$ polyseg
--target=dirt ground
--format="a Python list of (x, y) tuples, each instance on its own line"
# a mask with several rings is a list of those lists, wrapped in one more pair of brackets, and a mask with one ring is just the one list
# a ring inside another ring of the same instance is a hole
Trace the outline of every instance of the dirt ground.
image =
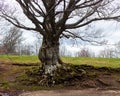
[(72, 90), (66, 90), (68, 89), (64, 90), (60, 90), (62, 89), (56, 90), (52, 90), (46, 91), (48, 90), (33, 91), (22, 92), (18, 91), (11, 91), (7, 92), (9, 91), (4, 91), (0, 92), (0, 96), (120, 96), (120, 90), (106, 90), (95, 88), (89, 88), (91, 89), (86, 89)]
[[(54, 90), (52, 89), (48, 91), (47, 90), (29, 91), (18, 90), (8, 89), (2, 89), (1, 86), (0, 87), (0, 96), (120, 96), (120, 69), (108, 69), (104, 68), (96, 69), (92, 67), (88, 66), (86, 67), (84, 67), (87, 73), (87, 77), (86, 77), (81, 80), (73, 81), (75, 80), (69, 81), (72, 83), (70, 84), (64, 88)], [(1, 85), (3, 80), (1, 80), (1, 77), (6, 77), (4, 78), (10, 81), (10, 82), (14, 81), (14, 80), (16, 76), (16, 72), (18, 71), (14, 65), (10, 64), (5, 64), (0, 62), (0, 84)], [(10, 71), (13, 70), (14, 70), (14, 73)]]
[(60, 90), (46, 91), (37, 91), (24, 93), (18, 96), (120, 96), (120, 90), (105, 90), (91, 89), (85, 89), (83, 90)]

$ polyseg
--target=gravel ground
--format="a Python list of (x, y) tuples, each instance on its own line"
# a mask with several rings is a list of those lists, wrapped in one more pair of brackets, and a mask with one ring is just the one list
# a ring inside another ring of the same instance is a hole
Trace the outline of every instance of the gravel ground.
[(85, 89), (83, 90), (58, 90), (44, 91), (36, 91), (23, 93), (18, 96), (120, 96), (120, 90), (104, 90), (90, 89)]

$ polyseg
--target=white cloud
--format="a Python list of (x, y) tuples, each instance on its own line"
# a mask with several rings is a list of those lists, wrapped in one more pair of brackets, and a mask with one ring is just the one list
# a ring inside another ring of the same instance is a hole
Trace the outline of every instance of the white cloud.
[[(118, 42), (120, 39), (120, 23), (119, 23), (115, 21), (108, 21), (110, 22), (106, 21), (101, 21), (93, 23), (94, 24), (94, 28), (97, 29), (102, 29), (102, 30), (106, 35), (106, 39), (108, 39), (110, 45), (111, 44)], [(79, 44), (76, 46), (74, 46), (76, 45), (72, 46), (71, 41), (64, 40), (64, 45), (65, 43), (66, 48), (68, 51), (69, 52), (73, 55), (80, 50), (81, 47), (82, 49), (82, 45), (80, 44)], [(31, 33), (26, 31), (24, 33), (24, 37), (25, 37), (27, 42), (33, 43), (35, 39), (36, 38), (32, 35), (35, 33)], [(87, 47), (94, 51), (96, 53), (97, 53), (105, 47), (103, 46), (99, 46), (85, 45)], [(33, 26), (32, 23), (26, 21), (29, 19), (25, 18), (22, 18), (24, 17), (19, 15), (19, 18), (22, 17), (21, 22), (28, 26), (32, 27)], [(7, 0), (10, 1), (12, 3), (16, 2), (14, 1), (16, 0)]]

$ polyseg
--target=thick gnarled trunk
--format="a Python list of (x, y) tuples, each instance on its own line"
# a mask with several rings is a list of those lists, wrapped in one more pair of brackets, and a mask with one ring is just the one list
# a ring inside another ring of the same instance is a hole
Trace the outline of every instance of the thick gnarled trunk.
[(41, 61), (42, 65), (42, 68), (43, 74), (51, 76), (53, 76), (56, 70), (62, 65), (62, 61), (60, 60), (59, 51), (59, 40), (50, 40), (43, 38), (42, 46), (41, 47), (39, 52), (39, 56), (38, 56)]
[(43, 86), (55, 86), (53, 85), (63, 83), (65, 82), (72, 79), (77, 78), (81, 78), (81, 77), (85, 72), (80, 69), (78, 70), (73, 66), (68, 64), (64, 64), (60, 59), (59, 52), (59, 39), (55, 39), (54, 37), (54, 41), (52, 38), (52, 40), (47, 38), (47, 40), (44, 36), (43, 39), (42, 45), (39, 52), (39, 56), (38, 56), (41, 61), (42, 65), (42, 66), (39, 71), (40, 71), (40, 75), (38, 72), (38, 76), (39, 75), (37, 79), (38, 79), (39, 82), (37, 83)]
[(39, 54), (38, 56), (42, 64), (42, 67), (40, 67), (39, 71), (38, 71), (34, 73), (33, 71), (33, 74), (39, 75), (37, 77), (38, 82), (36, 83), (42, 86), (55, 86), (53, 85), (58, 84), (68, 82), (68, 81), (76, 78), (76, 80), (81, 78), (84, 74), (85, 73), (83, 69), (82, 71), (80, 67), (72, 66), (74, 65), (64, 64), (61, 60), (59, 54), (59, 39), (56, 39), (56, 41), (54, 37), (54, 40), (48, 39), (47, 37), (47, 39), (43, 37), (43, 40), (42, 45), (40, 49)]

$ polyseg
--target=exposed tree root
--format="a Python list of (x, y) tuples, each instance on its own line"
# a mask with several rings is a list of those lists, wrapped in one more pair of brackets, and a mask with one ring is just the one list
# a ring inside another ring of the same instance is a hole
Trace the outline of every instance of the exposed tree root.
[(22, 79), (19, 79), (21, 83), (28, 86), (37, 85), (45, 87), (61, 86), (69, 88), (101, 88), (120, 88), (119, 77), (120, 71), (118, 67), (118, 69), (106, 68), (99, 68), (87, 65), (78, 65), (64, 64), (64, 65), (60, 67), (56, 70), (52, 76), (48, 74), (47, 73), (46, 75), (42, 69), (43, 68), (33, 67), (35, 69), (31, 69), (25, 73), (27, 75), (23, 74)]
[[(54, 74), (52, 76), (48, 74), (44, 74), (42, 68), (37, 71), (35, 70), (31, 72), (27, 72), (28, 77), (29, 76), (32, 76), (36, 78), (37, 78), (37, 83), (41, 86), (47, 86), (47, 87), (56, 85), (61, 84), (69, 84), (72, 80), (82, 79), (82, 78), (86, 73), (84, 70), (79, 67), (67, 64), (65, 64), (63, 65), (55, 71), (54, 70)], [(67, 83), (68, 81), (69, 83)]]

